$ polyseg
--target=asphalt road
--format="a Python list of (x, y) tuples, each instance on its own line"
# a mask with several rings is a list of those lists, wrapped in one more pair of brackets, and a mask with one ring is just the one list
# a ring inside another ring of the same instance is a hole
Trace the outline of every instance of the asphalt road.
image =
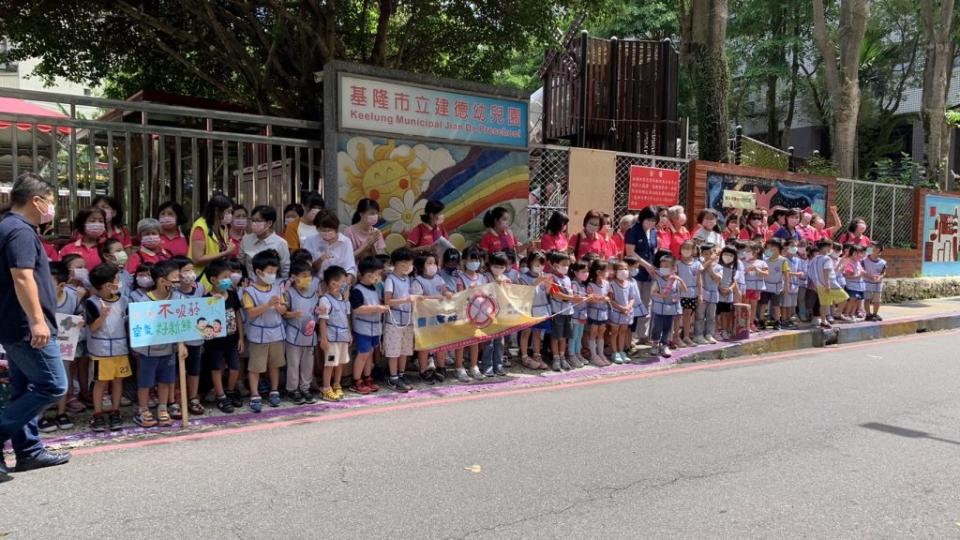
[(948, 333), (752, 363), (736, 362), (583, 385), (433, 402), (428, 406), (388, 408), (274, 427), (220, 432), (202, 439), (106, 451), (78, 456), (68, 466), (22, 474), (0, 486), (0, 537), (15, 538), (336, 538), (948, 538), (960, 536), (960, 358), (956, 351), (960, 333)]

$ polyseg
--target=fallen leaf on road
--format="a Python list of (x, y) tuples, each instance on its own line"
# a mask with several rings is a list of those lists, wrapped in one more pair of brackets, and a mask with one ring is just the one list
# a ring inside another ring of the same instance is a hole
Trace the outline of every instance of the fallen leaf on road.
[(474, 473), (481, 473), (482, 469), (481, 465), (473, 465), (471, 466), (463, 468), (467, 471)]

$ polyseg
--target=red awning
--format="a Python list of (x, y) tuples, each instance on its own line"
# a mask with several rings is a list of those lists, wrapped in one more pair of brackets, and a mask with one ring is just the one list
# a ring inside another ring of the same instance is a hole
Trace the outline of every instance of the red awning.
[[(0, 97), (0, 114), (6, 113), (8, 114), (55, 118), (67, 118), (67, 116), (59, 112), (48, 109), (20, 99), (4, 97)], [(34, 124), (27, 122), (18, 122), (15, 127), (22, 131), (31, 131)], [(47, 124), (36, 124), (36, 129), (43, 133), (50, 133), (53, 129), (51, 125)], [(58, 126), (57, 131), (65, 135), (70, 134), (70, 128), (65, 126)], [(10, 127), (12, 122), (0, 120), (0, 129), (5, 129)]]

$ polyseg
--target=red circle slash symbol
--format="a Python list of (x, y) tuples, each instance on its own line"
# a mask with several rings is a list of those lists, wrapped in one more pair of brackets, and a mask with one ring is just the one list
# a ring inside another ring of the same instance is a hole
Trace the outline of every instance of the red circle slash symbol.
[(484, 328), (492, 324), (499, 310), (495, 299), (485, 294), (480, 293), (471, 298), (467, 306), (467, 318), (474, 327), (479, 328)]

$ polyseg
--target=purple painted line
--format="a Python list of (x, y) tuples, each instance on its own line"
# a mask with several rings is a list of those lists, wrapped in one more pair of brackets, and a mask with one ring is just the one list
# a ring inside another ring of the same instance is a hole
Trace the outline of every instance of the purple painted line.
[[(614, 376), (626, 373), (665, 368), (697, 353), (732, 348), (742, 344), (763, 341), (775, 336), (790, 333), (812, 332), (817, 329), (798, 329), (800, 330), (754, 332), (747, 340), (722, 342), (674, 351), (671, 359), (654, 356), (637, 358), (637, 363), (611, 366), (603, 369), (575, 370), (541, 376), (513, 377), (490, 379), (486, 382), (463, 385), (457, 384), (421, 387), (409, 394), (401, 394), (388, 391), (338, 402), (321, 402), (317, 404), (272, 409), (268, 408), (261, 413), (249, 412), (216, 416), (196, 417), (190, 420), (189, 425), (194, 428), (211, 428), (226, 425), (251, 423), (257, 421), (266, 421), (287, 417), (387, 404), (414, 399), (426, 399), (533, 386), (556, 384), (572, 381)], [(65, 436), (44, 438), (44, 443), (50, 446), (76, 445), (84, 443), (110, 441), (131, 436), (181, 432), (182, 428), (178, 426), (163, 428), (150, 428), (130, 427), (116, 433), (103, 433), (83, 432)], [(891, 319), (880, 322), (865, 322), (836, 325), (840, 328), (878, 326), (945, 317), (960, 316), (959, 311), (940, 314)]]

